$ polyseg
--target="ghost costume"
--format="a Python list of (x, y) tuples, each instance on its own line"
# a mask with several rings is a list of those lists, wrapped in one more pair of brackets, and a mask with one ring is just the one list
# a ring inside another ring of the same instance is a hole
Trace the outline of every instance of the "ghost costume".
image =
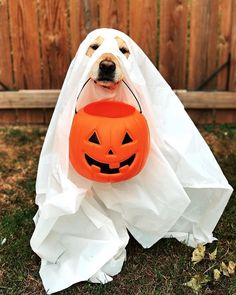
[[(87, 281), (105, 283), (111, 281), (113, 276), (120, 272), (126, 256), (125, 248), (129, 240), (128, 231), (146, 249), (164, 237), (173, 237), (193, 247), (199, 242), (208, 243), (214, 240), (212, 233), (230, 197), (232, 190), (209, 148), (189, 117), (180, 101), (142, 50), (126, 35), (114, 29), (99, 29), (90, 33), (80, 46), (69, 68), (50, 123), (40, 157), (36, 185), (36, 203), (39, 209), (34, 218), (35, 228), (31, 241), (31, 247), (42, 260), (40, 273), (46, 292), (50, 294), (66, 288), (79, 281)], [(81, 108), (90, 102), (105, 99), (122, 101), (134, 106), (138, 107), (129, 89), (122, 83), (114, 90), (106, 89), (96, 84), (91, 80), (84, 86), (94, 63), (104, 53), (113, 53), (117, 58), (121, 65), (125, 80), (139, 100), (150, 130), (150, 141), (151, 147), (145, 167), (138, 175), (126, 181), (114, 183), (98, 183), (84, 178), (74, 171), (69, 160), (69, 134), (75, 110)], [(99, 36), (103, 36), (104, 41), (91, 57), (86, 56), (87, 47)], [(119, 50), (115, 36), (124, 40), (129, 47), (130, 55), (127, 59)]]

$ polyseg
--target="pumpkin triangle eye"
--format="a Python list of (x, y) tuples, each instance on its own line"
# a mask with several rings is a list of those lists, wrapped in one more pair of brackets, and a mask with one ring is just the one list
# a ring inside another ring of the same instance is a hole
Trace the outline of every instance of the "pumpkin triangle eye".
[(133, 141), (129, 134), (128, 135), (127, 131), (122, 142), (122, 144), (126, 144), (132, 142)]
[(88, 141), (96, 144), (100, 144), (99, 140), (95, 131), (90, 137)]

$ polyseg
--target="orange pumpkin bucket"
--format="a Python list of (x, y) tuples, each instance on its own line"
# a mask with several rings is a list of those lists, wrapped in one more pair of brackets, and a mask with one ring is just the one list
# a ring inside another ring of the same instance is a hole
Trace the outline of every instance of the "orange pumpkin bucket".
[(89, 179), (100, 182), (117, 182), (129, 179), (139, 173), (143, 168), (147, 158), (150, 146), (149, 131), (145, 117), (132, 106), (125, 103), (113, 101), (103, 101), (105, 100), (89, 104), (78, 111), (74, 117), (70, 133), (69, 146), (69, 153), (70, 161), (75, 170), (81, 175)]

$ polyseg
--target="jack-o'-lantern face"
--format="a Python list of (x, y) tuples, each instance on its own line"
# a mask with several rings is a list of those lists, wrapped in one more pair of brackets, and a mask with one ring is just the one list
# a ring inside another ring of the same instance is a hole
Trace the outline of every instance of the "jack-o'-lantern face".
[(103, 182), (115, 182), (128, 179), (136, 175), (143, 167), (145, 163), (149, 149), (149, 130), (145, 118), (136, 109), (129, 105), (120, 102), (108, 101), (100, 101), (88, 105), (77, 113), (74, 118), (71, 129), (70, 138), (70, 160), (75, 170), (83, 176), (96, 181)]

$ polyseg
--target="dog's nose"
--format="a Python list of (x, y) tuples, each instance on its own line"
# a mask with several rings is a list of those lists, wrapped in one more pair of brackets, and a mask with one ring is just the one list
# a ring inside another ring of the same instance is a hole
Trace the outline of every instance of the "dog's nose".
[(99, 65), (99, 69), (104, 73), (109, 73), (109, 74), (114, 72), (116, 68), (116, 66), (114, 62), (112, 61), (106, 60), (102, 60), (104, 61), (101, 61)]

